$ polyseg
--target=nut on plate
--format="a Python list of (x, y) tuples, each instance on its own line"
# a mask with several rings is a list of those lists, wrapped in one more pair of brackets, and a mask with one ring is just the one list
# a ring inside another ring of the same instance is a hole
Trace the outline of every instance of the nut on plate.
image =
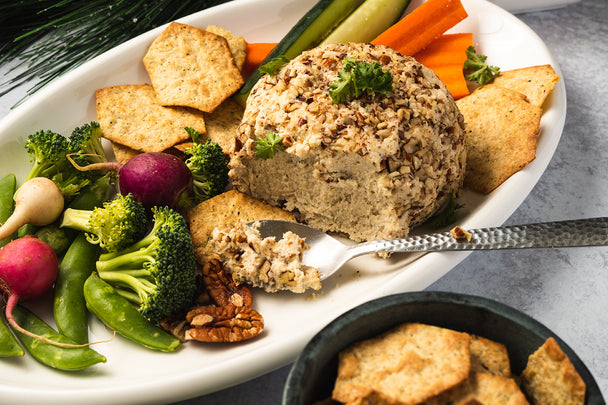
[(250, 339), (257, 336), (263, 331), (264, 325), (263, 317), (251, 307), (245, 306), (238, 307), (234, 305), (221, 306), (223, 307), (208, 306), (204, 306), (196, 308), (187, 313), (186, 320), (192, 327), (185, 332), (185, 340), (195, 340), (203, 342), (237, 342)]
[(238, 307), (243, 306), (251, 306), (253, 298), (250, 289), (245, 285), (237, 285), (232, 278), (227, 274), (220, 261), (213, 257), (203, 265), (202, 271), (204, 284), (209, 295), (216, 305), (221, 307), (228, 305), (233, 305)]

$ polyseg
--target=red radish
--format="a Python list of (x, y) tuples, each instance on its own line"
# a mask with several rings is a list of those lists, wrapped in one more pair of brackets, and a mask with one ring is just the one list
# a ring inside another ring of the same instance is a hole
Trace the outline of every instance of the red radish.
[(21, 328), (14, 319), (12, 313), (14, 308), (20, 300), (30, 300), (40, 297), (51, 289), (56, 279), (58, 272), (58, 259), (50, 245), (34, 236), (30, 235), (9, 242), (0, 251), (0, 292), (7, 297), (6, 317), (10, 325), (19, 331), (33, 337), (39, 337)]
[(52, 180), (42, 177), (35, 177), (23, 183), (14, 196), (15, 204), (15, 208), (12, 214), (0, 228), (0, 240), (10, 236), (21, 226), (27, 224), (39, 226), (47, 225), (55, 221), (62, 214), (64, 207), (64, 198), (60, 190)]
[(135, 156), (123, 164), (108, 162), (93, 164), (83, 167), (77, 167), (81, 170), (109, 170), (118, 172), (118, 186), (120, 193), (124, 195), (132, 193), (135, 199), (148, 208), (155, 206), (167, 206), (175, 208), (183, 194), (192, 191), (192, 174), (182, 159), (168, 153), (156, 152), (146, 152)]

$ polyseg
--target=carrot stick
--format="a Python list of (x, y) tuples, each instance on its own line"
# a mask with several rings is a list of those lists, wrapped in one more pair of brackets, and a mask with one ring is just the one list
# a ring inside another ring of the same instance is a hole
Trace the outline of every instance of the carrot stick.
[(390, 27), (372, 41), (372, 44), (385, 45), (390, 47), (405, 55), (412, 55), (423, 49), (449, 29), (468, 16), (466, 11), (459, 0), (427, 0), (399, 21)]
[(469, 94), (469, 90), (463, 72), (463, 66), (464, 62), (467, 58), (466, 53), (466, 49), (473, 44), (472, 33), (457, 33), (455, 34), (445, 34), (432, 42), (423, 50), (415, 54), (414, 58), (434, 71), (442, 82), (446, 85), (455, 100)]
[(244, 78), (248, 77), (261, 63), (277, 44), (275, 43), (248, 43), (247, 45), (246, 56), (242, 71), (242, 74)]

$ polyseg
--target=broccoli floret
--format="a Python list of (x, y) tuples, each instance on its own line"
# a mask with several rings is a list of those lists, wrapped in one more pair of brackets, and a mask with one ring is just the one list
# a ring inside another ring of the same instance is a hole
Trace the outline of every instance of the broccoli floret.
[(124, 249), (137, 241), (146, 234), (148, 224), (145, 207), (139, 202), (135, 201), (132, 194), (123, 195), (119, 194), (112, 200), (104, 202), (103, 206), (90, 210), (67, 208), (64, 213), (59, 226), (84, 231), (87, 239), (90, 243), (97, 244), (108, 252), (113, 252)]
[(73, 149), (78, 150), (85, 155), (85, 156), (90, 163), (100, 163), (108, 161), (105, 151), (101, 142), (101, 128), (99, 122), (93, 121), (83, 125), (74, 129), (69, 139)]
[(67, 137), (49, 130), (41, 130), (28, 136), (25, 147), (34, 164), (25, 180), (37, 177), (46, 177), (54, 181), (60, 189), (65, 198), (69, 200), (81, 191), (80, 190), (98, 180), (104, 174), (97, 171), (80, 171), (75, 167), (70, 158), (78, 165), (83, 166), (89, 164), (85, 156), (78, 154), (82, 153), (80, 148), (72, 143)]
[(226, 158), (220, 145), (209, 140), (204, 143), (198, 143), (191, 147), (185, 149), (186, 159), (185, 163), (191, 172), (193, 177), (193, 187), (195, 203), (199, 203), (224, 192), (228, 182), (228, 163)]
[(164, 317), (181, 312), (192, 305), (196, 287), (195, 277), (196, 265), (192, 240), (184, 217), (168, 207), (152, 207), (152, 213), (154, 222), (151, 230), (140, 240), (129, 247), (117, 252), (102, 254), (96, 264), (97, 272), (101, 278), (116, 288), (118, 292), (137, 306), (140, 313), (156, 325)]

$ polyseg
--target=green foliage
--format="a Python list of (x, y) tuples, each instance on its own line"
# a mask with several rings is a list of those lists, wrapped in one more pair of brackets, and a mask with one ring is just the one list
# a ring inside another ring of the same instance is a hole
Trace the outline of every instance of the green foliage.
[(469, 46), (466, 52), (467, 59), (464, 63), (463, 68), (465, 72), (465, 77), (467, 80), (476, 82), (481, 85), (484, 85), (492, 81), (500, 72), (500, 68), (495, 66), (486, 65), (487, 56), (477, 54), (475, 49), (473, 46)]
[(97, 244), (106, 251), (113, 252), (121, 250), (133, 244), (147, 233), (148, 222), (145, 209), (141, 203), (134, 200), (132, 194), (123, 195), (119, 194), (113, 200), (104, 202), (103, 206), (90, 210), (83, 210), (67, 208), (63, 215), (60, 226), (86, 232), (87, 240), (93, 244)]
[(0, 64), (17, 61), (16, 69), (26, 68), (25, 72), (0, 83), (0, 97), (22, 84), (35, 79), (37, 83), (27, 92), (32, 94), (55, 78), (112, 48), (151, 29), (198, 11), (226, 2), (228, 0), (186, 0), (182, 1), (160, 0), (116, 0), (24, 0), (22, 1), (4, 1), (0, 6)]
[(132, 245), (120, 251), (102, 254), (96, 264), (99, 277), (114, 287), (123, 296), (138, 306), (139, 312), (154, 323), (158, 323), (162, 318), (187, 309), (192, 303), (196, 287), (195, 278), (196, 264), (192, 240), (185, 219), (177, 212), (167, 207), (154, 207), (152, 211), (154, 223), (152, 229), (141, 239)]
[(334, 104), (342, 103), (352, 98), (358, 98), (365, 94), (381, 93), (386, 94), (392, 92), (392, 75), (387, 71), (383, 71), (381, 65), (376, 62), (371, 63), (363, 61), (358, 61), (352, 57), (344, 58), (342, 70), (338, 73), (339, 79), (331, 83), (329, 92)]
[(276, 152), (284, 149), (284, 147), (281, 143), (282, 139), (279, 135), (269, 130), (266, 137), (257, 139), (255, 146), (255, 156), (265, 160), (274, 157)]
[(228, 162), (220, 145), (207, 139), (206, 143), (198, 143), (191, 147), (185, 149), (186, 158), (185, 162), (192, 174), (193, 178), (193, 187), (195, 203), (199, 203), (224, 192), (229, 180), (228, 175)]

